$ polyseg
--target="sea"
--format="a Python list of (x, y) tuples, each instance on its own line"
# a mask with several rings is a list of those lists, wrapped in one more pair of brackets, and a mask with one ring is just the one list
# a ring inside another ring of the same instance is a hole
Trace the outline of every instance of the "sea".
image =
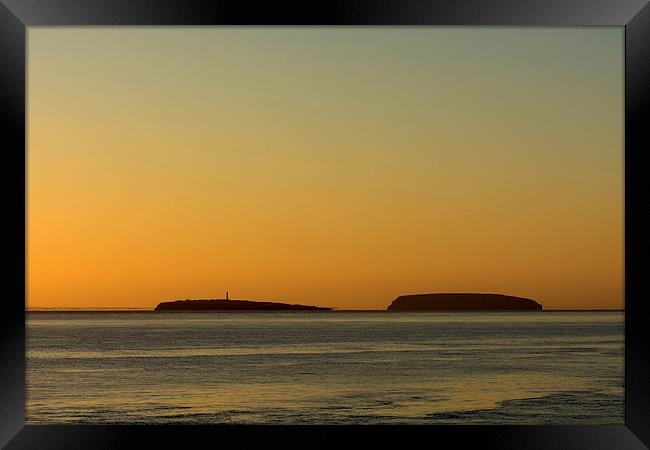
[(624, 424), (624, 312), (390, 312), (320, 311), (270, 312), (32, 311), (27, 313), (27, 374), (26, 412), (28, 424), (484, 424)]

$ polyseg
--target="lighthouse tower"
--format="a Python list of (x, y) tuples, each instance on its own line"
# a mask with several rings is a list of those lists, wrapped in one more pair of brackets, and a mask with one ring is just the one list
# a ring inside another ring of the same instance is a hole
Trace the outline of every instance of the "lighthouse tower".
[(228, 291), (226, 291), (226, 294), (225, 299), (228, 300), (229, 300)]

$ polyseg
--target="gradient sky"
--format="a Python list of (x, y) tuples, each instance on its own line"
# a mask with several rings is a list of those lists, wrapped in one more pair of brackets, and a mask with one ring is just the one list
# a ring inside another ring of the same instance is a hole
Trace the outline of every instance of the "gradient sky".
[(27, 307), (154, 307), (159, 301), (190, 298), (221, 298), (228, 289), (231, 297), (322, 305), (346, 309), (383, 309), (399, 294), (433, 292), (494, 292), (535, 298), (547, 308), (623, 308), (623, 28), (469, 28), (457, 27), (273, 28), (251, 27), (47, 28), (28, 28)]

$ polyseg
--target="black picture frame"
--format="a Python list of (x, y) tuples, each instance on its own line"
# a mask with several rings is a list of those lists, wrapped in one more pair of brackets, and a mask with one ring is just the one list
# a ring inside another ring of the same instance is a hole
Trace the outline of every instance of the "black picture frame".
[[(648, 110), (650, 106), (650, 7), (647, 0), (344, 0), (289, 2), (284, 1), (206, 0), (0, 0), (0, 126), (2, 145), (3, 222), (9, 227), (3, 236), (5, 267), (3, 274), (4, 295), (0, 310), (4, 322), (0, 328), (0, 444), (12, 449), (23, 448), (192, 448), (200, 446), (236, 445), (243, 448), (261, 445), (291, 446), (308, 448), (343, 445), (351, 441), (360, 445), (423, 445), (443, 448), (554, 449), (638, 449), (650, 447), (650, 344), (647, 324), (650, 300), (643, 290), (646, 273), (643, 261), (650, 253), (648, 233), (650, 223), (643, 213), (648, 203), (649, 185), (642, 154), (650, 149)], [(25, 149), (26, 26), (160, 25), (263, 25), (394, 25), (621, 26), (625, 28), (625, 425), (599, 426), (468, 426), (461, 425), (399, 426), (240, 426), (236, 425), (190, 426), (25, 426), (25, 419)]]

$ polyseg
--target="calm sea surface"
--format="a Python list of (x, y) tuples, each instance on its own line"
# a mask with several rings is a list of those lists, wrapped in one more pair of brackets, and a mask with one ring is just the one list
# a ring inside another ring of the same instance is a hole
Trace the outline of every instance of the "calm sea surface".
[(623, 423), (624, 342), (624, 313), (547, 312), (535, 313), (246, 312), (173, 313), (169, 312), (31, 312), (27, 314), (27, 421), (33, 424), (56, 423), (253, 423), (276, 424), (457, 423), (604, 424)]

